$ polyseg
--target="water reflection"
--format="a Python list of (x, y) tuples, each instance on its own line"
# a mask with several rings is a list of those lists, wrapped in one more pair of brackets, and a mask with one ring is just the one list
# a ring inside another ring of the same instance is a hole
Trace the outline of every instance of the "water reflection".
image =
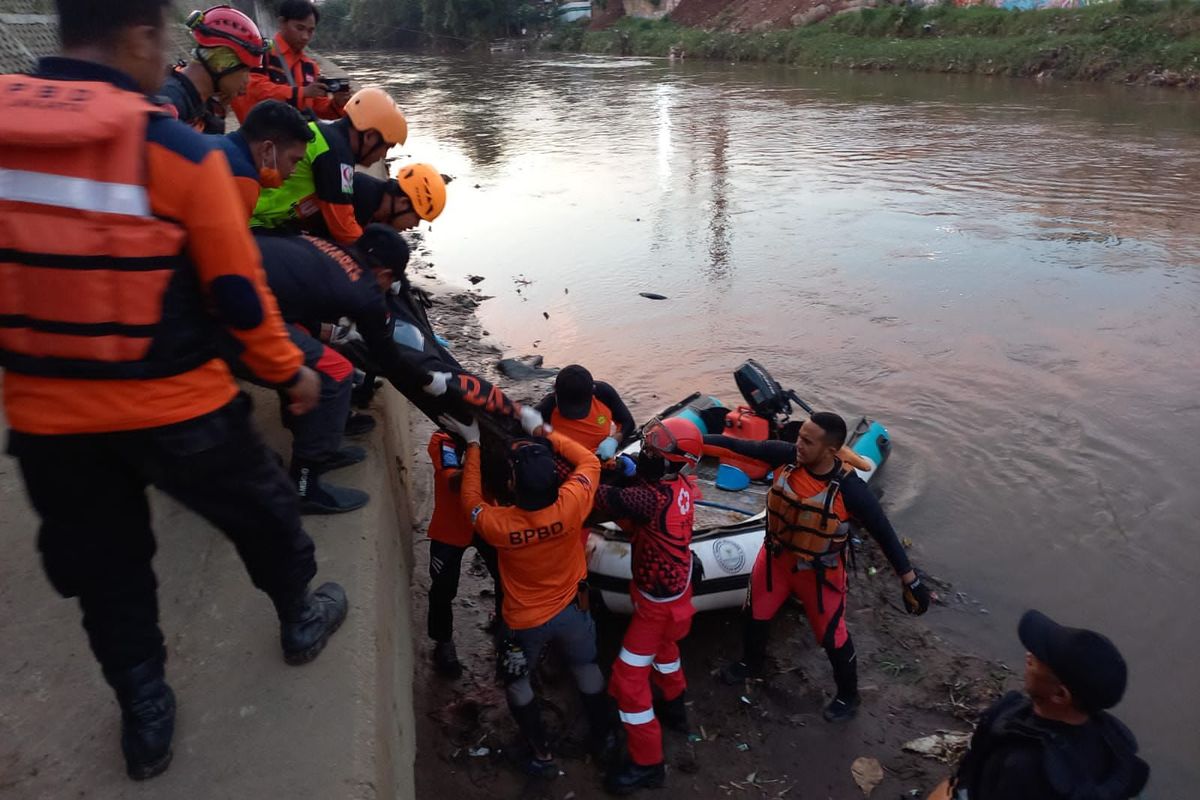
[[(1200, 338), (1195, 325), (1200, 304), (1200, 120), (1193, 96), (1106, 86), (1067, 86), (948, 76), (878, 75), (624, 59), (484, 59), (365, 55), (346, 59), (355, 77), (387, 80), (411, 119), (409, 154), (458, 175), (446, 212), (425, 240), (442, 276), (484, 275), (484, 326), (515, 350), (543, 353), (553, 363), (581, 362), (619, 387), (641, 418), (696, 389), (733, 396), (729, 370), (751, 355), (823, 408), (876, 415), (892, 429), (897, 454), (883, 477), (888, 509), (923, 564), (987, 603), (990, 618), (947, 608), (932, 621), (1017, 664), (1010, 621), (1031, 604), (1069, 622), (1102, 627), (1127, 651), (1135, 678), (1121, 714), (1138, 733), (1155, 768), (1155, 796), (1187, 796), (1200, 775), (1200, 672), (1177, 667), (1200, 658), (1200, 646), (1180, 609), (1200, 607), (1200, 553), (1192, 538), (1200, 508), (1191, 469), (1200, 435)], [(519, 273), (534, 281), (517, 295), (511, 279)], [(639, 290), (669, 295), (664, 303), (640, 299)]]

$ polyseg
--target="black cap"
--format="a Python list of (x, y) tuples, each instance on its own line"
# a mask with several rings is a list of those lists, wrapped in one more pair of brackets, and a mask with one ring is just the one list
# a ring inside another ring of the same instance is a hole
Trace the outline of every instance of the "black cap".
[(1029, 610), (1021, 618), (1018, 628), (1019, 639), (1029, 652), (1049, 667), (1054, 674), (1070, 691), (1075, 705), (1082, 711), (1090, 713), (1112, 707), (1120, 701), (1126, 688), (1127, 670), (1125, 661), (1111, 640), (1095, 631), (1062, 626), (1039, 611)]
[(522, 438), (512, 441), (509, 457), (512, 469), (516, 498), (516, 505), (525, 510), (535, 511), (546, 507), (556, 502), (558, 492), (557, 473), (553, 449), (547, 439), (539, 437)]
[(560, 414), (569, 419), (582, 419), (587, 416), (590, 409), (594, 391), (594, 382), (591, 373), (582, 366), (573, 364), (564, 368), (558, 373), (555, 383), (555, 396), (557, 408)]
[(366, 225), (370, 223), (386, 195), (397, 195), (401, 193), (397, 181), (393, 179), (384, 180), (372, 176), (364, 172), (358, 171), (354, 173), (353, 184), (353, 207), (355, 218), (359, 225)]
[(381, 223), (375, 223), (367, 226), (355, 245), (359, 251), (371, 259), (375, 266), (391, 270), (399, 275), (404, 272), (409, 260), (410, 250), (406, 241), (399, 233), (389, 226)]

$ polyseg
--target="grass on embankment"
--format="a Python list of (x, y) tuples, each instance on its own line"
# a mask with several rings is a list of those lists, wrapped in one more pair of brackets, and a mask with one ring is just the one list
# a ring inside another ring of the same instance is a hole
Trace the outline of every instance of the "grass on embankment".
[(674, 48), (690, 58), (772, 62), (811, 66), (890, 70), (911, 70), (1025, 76), (1045, 74), (1064, 79), (1145, 81), (1150, 83), (1200, 85), (1200, 1), (1173, 0), (1163, 3), (1124, 0), (1081, 8), (1014, 11), (985, 7), (936, 6), (922, 9), (905, 6), (887, 6), (839, 15), (805, 28), (739, 33), (682, 27), (671, 22), (625, 19), (606, 31), (563, 28), (550, 39), (551, 49), (604, 54), (667, 56)]

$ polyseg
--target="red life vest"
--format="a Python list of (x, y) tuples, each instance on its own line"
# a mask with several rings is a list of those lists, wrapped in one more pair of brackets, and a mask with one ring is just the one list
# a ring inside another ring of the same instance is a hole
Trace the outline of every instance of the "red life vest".
[(0, 245), (0, 366), (16, 373), (53, 378), (150, 379), (184, 374), (214, 358), (211, 326), (198, 302), (176, 309), (168, 329), (164, 328), (164, 297), (178, 272), (191, 266), (185, 254), (186, 234), (181, 224), (153, 215), (146, 178), (146, 124), (157, 108), (139, 94), (102, 82), (46, 80), (22, 75), (0, 75)]
[(699, 492), (693, 476), (682, 476), (673, 480), (660, 482), (653, 487), (667, 495), (667, 501), (657, 519), (638, 528), (633, 537), (632, 571), (634, 586), (650, 600), (663, 601), (673, 599), (683, 594), (689, 586), (692, 569), (692, 554), (690, 548), (694, 519), (694, 501), (699, 498)]

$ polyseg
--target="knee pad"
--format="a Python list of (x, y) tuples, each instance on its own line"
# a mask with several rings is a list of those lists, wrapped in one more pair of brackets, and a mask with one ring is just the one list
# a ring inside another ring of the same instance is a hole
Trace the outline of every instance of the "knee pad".
[(580, 692), (590, 695), (604, 691), (604, 681), (603, 676), (597, 664), (593, 663), (574, 665), (570, 668), (573, 674)]

